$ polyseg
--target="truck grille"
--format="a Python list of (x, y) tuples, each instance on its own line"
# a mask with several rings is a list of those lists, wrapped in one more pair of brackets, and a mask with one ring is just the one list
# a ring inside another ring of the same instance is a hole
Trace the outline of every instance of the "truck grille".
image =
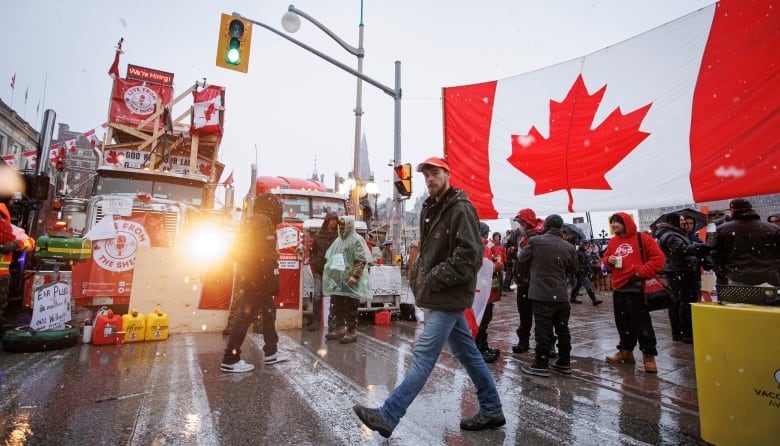
[[(167, 212), (155, 211), (133, 205), (133, 212), (143, 212), (151, 214), (163, 214), (165, 219), (165, 225), (168, 236), (168, 247), (175, 247), (179, 234), (181, 215), (178, 210)], [(104, 215), (102, 206), (96, 206), (96, 215), (95, 224), (103, 219)]]

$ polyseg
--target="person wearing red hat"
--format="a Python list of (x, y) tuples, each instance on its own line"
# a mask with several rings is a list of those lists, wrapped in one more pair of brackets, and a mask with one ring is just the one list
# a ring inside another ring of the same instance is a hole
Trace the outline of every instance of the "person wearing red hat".
[(402, 382), (378, 409), (356, 405), (353, 409), (363, 424), (386, 438), (391, 436), (393, 431), (427, 381), (446, 343), (452, 353), (466, 369), (476, 388), (479, 410), (475, 416), (461, 420), (460, 428), (464, 430), (479, 430), (500, 427), (506, 423), (499, 395), (493, 378), (469, 330), (463, 311), (472, 306), (475, 296), (477, 274), (482, 264), (484, 249), (479, 231), (479, 222), (476, 211), (465, 192), (449, 185), (449, 165), (442, 158), (429, 158), (418, 166), (417, 171), (423, 173), (430, 197), (423, 204), (420, 216), (420, 229), (421, 239), (419, 255), (410, 272), (410, 283), (417, 306), (429, 310), (423, 331), (415, 343), (411, 363)]
[[(517, 260), (522, 250), (527, 245), (528, 239), (544, 232), (543, 221), (537, 217), (535, 211), (529, 207), (519, 210), (514, 220), (520, 224), (507, 241), (507, 256), (514, 260), (514, 268), (513, 273), (517, 287), (517, 308), (520, 318), (520, 324), (516, 331), (519, 343), (511, 348), (514, 354), (527, 353), (530, 349), (530, 334), (533, 322), (532, 302), (528, 299), (529, 281), (529, 275), (527, 271), (522, 271)], [(554, 353), (551, 357), (555, 357)]]

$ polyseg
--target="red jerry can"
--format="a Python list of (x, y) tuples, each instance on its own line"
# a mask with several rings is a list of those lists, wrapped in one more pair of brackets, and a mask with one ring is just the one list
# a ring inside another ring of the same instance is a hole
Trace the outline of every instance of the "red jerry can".
[(97, 316), (92, 338), (92, 343), (95, 345), (116, 345), (120, 343), (117, 336), (123, 336), (122, 329), (122, 319), (120, 315), (115, 315), (110, 308), (108, 311)]

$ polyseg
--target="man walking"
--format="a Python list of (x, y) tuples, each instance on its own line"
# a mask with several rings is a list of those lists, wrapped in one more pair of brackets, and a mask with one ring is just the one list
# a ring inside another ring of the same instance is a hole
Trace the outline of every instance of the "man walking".
[[(529, 272), (529, 288), (528, 297), (532, 303), (533, 317), (535, 321), (535, 334), (536, 342), (534, 364), (521, 366), (521, 371), (527, 374), (549, 377), (549, 367), (563, 374), (571, 374), (570, 358), (571, 344), (571, 337), (568, 325), (571, 311), (568, 291), (567, 278), (577, 275), (579, 265), (574, 246), (564, 240), (562, 235), (563, 219), (558, 214), (552, 214), (544, 220), (544, 234), (529, 239), (527, 247), (523, 249), (518, 260), (520, 267)], [(553, 345), (553, 330), (558, 339), (558, 361), (554, 364), (549, 366), (549, 354)]]
[(224, 372), (237, 373), (254, 371), (254, 365), (241, 360), (241, 346), (245, 339), (249, 326), (255, 319), (258, 312), (262, 315), (264, 346), (264, 363), (268, 365), (288, 360), (291, 354), (277, 349), (278, 336), (275, 327), (275, 312), (274, 295), (278, 293), (280, 288), (278, 265), (279, 254), (277, 248), (276, 226), (282, 221), (282, 205), (276, 197), (268, 192), (255, 198), (252, 216), (241, 226), (234, 247), (234, 252), (237, 259), (238, 284), (242, 294), (237, 317), (231, 327), (220, 369)]
[(364, 425), (388, 438), (426, 382), (446, 342), (448, 342), (453, 355), (463, 364), (476, 387), (480, 410), (475, 416), (461, 420), (460, 427), (464, 430), (479, 430), (503, 426), (506, 422), (495, 383), (471, 335), (463, 311), (472, 306), (475, 294), (477, 273), (481, 266), (484, 250), (478, 229), (479, 221), (475, 210), (464, 191), (449, 186), (450, 172), (447, 162), (443, 158), (432, 157), (417, 166), (417, 171), (423, 173), (430, 197), (423, 204), (420, 217), (421, 231), (420, 254), (410, 274), (410, 285), (415, 296), (417, 306), (430, 310), (424, 329), (414, 346), (412, 362), (402, 382), (380, 408), (373, 409), (358, 405), (354, 406), (354, 410)]
[(590, 278), (593, 273), (593, 269), (592, 265), (593, 259), (590, 249), (590, 244), (587, 240), (580, 243), (576, 251), (578, 258), (579, 266), (579, 270), (576, 276), (576, 282), (571, 292), (570, 299), (571, 303), (579, 304), (583, 303), (578, 298), (580, 288), (584, 287), (594, 306), (600, 305), (603, 301), (597, 298), (591, 284)]

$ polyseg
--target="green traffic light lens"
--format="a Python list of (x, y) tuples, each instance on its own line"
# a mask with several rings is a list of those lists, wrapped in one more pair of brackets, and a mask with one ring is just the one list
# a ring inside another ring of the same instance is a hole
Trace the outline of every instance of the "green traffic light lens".
[(234, 37), (230, 40), (229, 44), (229, 48), (226, 54), (226, 59), (225, 57), (226, 62), (233, 65), (237, 65), (240, 63), (241, 55), (239, 48), (240, 47), (240, 43), (239, 39)]

